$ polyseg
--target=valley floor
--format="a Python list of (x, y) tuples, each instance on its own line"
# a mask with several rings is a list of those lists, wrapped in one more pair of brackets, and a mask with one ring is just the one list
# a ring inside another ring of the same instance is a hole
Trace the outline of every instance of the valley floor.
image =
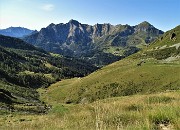
[(5, 130), (58, 130), (62, 129), (85, 130), (131, 130), (152, 130), (150, 129), (159, 130), (176, 130), (180, 129), (180, 91), (168, 91), (163, 93), (159, 93), (146, 95), (137, 95), (120, 97), (104, 99), (105, 100), (99, 100), (95, 102), (87, 104), (66, 104), (58, 103), (55, 99), (47, 100), (48, 95), (47, 90), (42, 89), (38, 91), (40, 91), (42, 99), (49, 104), (52, 105), (52, 109), (46, 114), (42, 115), (20, 114), (13, 113), (8, 115), (0, 115), (0, 129)]

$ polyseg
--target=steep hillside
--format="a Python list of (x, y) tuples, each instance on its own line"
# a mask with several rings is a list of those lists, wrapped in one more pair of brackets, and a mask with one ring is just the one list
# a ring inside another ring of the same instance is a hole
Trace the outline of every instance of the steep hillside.
[(34, 46), (23, 41), (21, 39), (9, 37), (9, 36), (0, 35), (0, 46), (7, 48), (18, 49), (32, 51), (38, 51), (44, 53), (48, 54), (47, 53), (47, 52), (39, 48), (34, 47)]
[(151, 44), (150, 43), (149, 47), (145, 48), (144, 49), (142, 52), (137, 55), (137, 56), (146, 57), (146, 58), (148, 57), (152, 57), (159, 60), (165, 60), (170, 62), (174, 60), (178, 60), (179, 59), (180, 45), (180, 26), (177, 26), (177, 27), (173, 29), (168, 31), (157, 40)]
[[(36, 75), (42, 77), (49, 74), (50, 79), (54, 80), (52, 81), (58, 80), (62, 78), (67, 78), (77, 76), (77, 77), (81, 77), (87, 74), (88, 74), (96, 69), (97, 68), (93, 66), (86, 62), (72, 58), (66, 58), (59, 55), (55, 55), (51, 54), (48, 53), (43, 50), (33, 47), (35, 46), (30, 45), (19, 39), (0, 35), (0, 39), (1, 61), (1, 70), (9, 73), (10, 75), (21, 76), (24, 74), (31, 75)], [(44, 74), (41, 76), (39, 75)]]
[(14, 37), (20, 38), (21, 37), (29, 35), (34, 32), (34, 30), (26, 29), (28, 28), (18, 27), (8, 27), (10, 28), (2, 29), (0, 31), (1, 36), (2, 35)]
[(53, 83), (62, 79), (76, 77), (82, 77), (96, 70), (98, 68), (84, 61), (73, 58), (68, 58), (55, 54), (50, 54), (41, 49), (39, 49), (19, 39), (6, 36), (0, 35), (0, 98), (0, 102), (4, 104), (7, 107), (13, 103), (17, 103), (40, 102), (36, 89), (42, 87), (46, 87)]
[(100, 66), (108, 64), (121, 59), (127, 56), (136, 52), (144, 45), (148, 44), (153, 41), (158, 37), (164, 33), (153, 26), (147, 22), (143, 22), (138, 25), (134, 26), (126, 25), (121, 25), (101, 24), (97, 24), (93, 26), (79, 23), (79, 22), (74, 20), (70, 20), (69, 22), (65, 24), (61, 23), (56, 25), (52, 23), (47, 28), (42, 28), (39, 32), (26, 37), (23, 39), (27, 42), (44, 49), (47, 51), (57, 53), (68, 56), (82, 58), (87, 60), (94, 64), (96, 64)]
[(158, 47), (159, 46), (160, 47), (165, 46), (169, 46), (173, 45), (177, 43), (180, 43), (180, 36), (179, 38), (180, 32), (180, 25), (175, 28), (166, 32), (165, 34), (160, 37), (159, 38), (159, 39), (152, 43), (154, 44), (151, 44), (151, 47)]
[[(86, 103), (94, 101), (99, 99), (103, 99), (111, 97), (124, 96), (136, 94), (160, 92), (170, 90), (180, 90), (180, 60), (179, 33), (180, 29), (179, 26), (162, 35), (163, 38), (158, 39), (158, 40), (148, 47), (141, 51), (120, 61), (116, 62), (101, 69), (83, 78), (79, 78), (61, 81), (50, 86), (48, 89), (49, 100), (55, 100), (56, 102), (73, 103)], [(172, 37), (175, 33), (175, 35), (172, 39)]]
[(46, 113), (50, 107), (47, 106), (44, 102), (40, 101), (38, 92), (35, 89), (31, 88), (24, 87), (6, 82), (1, 79), (3, 77), (0, 77), (0, 115), (2, 115), (12, 113), (33, 113), (39, 114)]

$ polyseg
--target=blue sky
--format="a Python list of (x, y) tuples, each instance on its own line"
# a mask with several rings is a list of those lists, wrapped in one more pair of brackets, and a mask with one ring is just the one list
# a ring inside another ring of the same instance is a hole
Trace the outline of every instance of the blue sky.
[(166, 31), (173, 28), (178, 25), (180, 25), (180, 0), (0, 0), (0, 27), (1, 29), (13, 26), (17, 27), (18, 26), (34, 29), (40, 30), (40, 28), (48, 26), (51, 23), (65, 23), (72, 19), (78, 20), (79, 22), (84, 23), (90, 24), (92, 25), (98, 23), (110, 23), (114, 25), (119, 24), (123, 24), (136, 25), (141, 22), (146, 21), (150, 22), (153, 25), (159, 29)]

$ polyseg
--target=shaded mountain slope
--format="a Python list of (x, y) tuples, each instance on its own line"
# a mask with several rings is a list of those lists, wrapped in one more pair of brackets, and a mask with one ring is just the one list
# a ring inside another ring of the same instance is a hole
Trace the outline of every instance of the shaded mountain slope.
[(27, 43), (21, 40), (21, 39), (9, 37), (9, 36), (0, 35), (0, 46), (8, 48), (19, 49), (31, 51), (37, 51), (41, 52), (46, 53), (45, 51), (39, 48), (34, 47), (34, 46)]
[[(94, 25), (94, 26), (86, 24), (82, 24), (75, 20), (71, 20), (65, 24), (62, 23), (58, 24), (50, 24), (47, 28), (42, 28), (39, 32), (26, 37), (23, 39), (27, 42), (44, 49), (47, 51), (61, 54), (67, 56), (71, 56), (86, 59), (92, 63), (97, 64), (97, 60), (99, 59), (98, 65), (101, 66), (108, 64), (121, 59), (125, 56), (130, 55), (138, 51), (141, 46), (148, 44), (153, 41), (158, 37), (164, 33), (160, 30), (159, 30), (147, 22), (143, 22), (135, 26), (125, 25), (98, 24)], [(99, 58), (97, 55), (100, 51), (101, 55)], [(105, 55), (107, 60), (105, 62), (104, 60)]]
[(62, 78), (73, 77), (75, 76), (80, 77), (90, 73), (96, 69), (97, 68), (84, 61), (73, 58), (68, 58), (57, 55), (50, 54), (46, 52), (45, 51), (34, 47), (34, 46), (30, 45), (19, 39), (0, 35), (0, 47), (1, 61), (0, 63), (1, 67), (1, 71), (3, 71), (8, 72), (11, 76), (14, 75), (15, 77), (18, 76), (25, 74), (30, 75), (42, 74), (42, 77), (49, 74), (52, 79), (53, 80), (57, 80)]

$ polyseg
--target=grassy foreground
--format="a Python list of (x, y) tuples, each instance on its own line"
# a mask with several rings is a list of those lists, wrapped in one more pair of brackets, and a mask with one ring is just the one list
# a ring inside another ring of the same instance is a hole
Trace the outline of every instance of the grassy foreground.
[[(148, 130), (152, 129), (157, 130), (165, 129), (172, 130), (176, 130), (180, 129), (180, 91), (170, 91), (172, 92), (167, 92), (148, 95), (137, 95), (120, 97), (112, 98), (101, 100), (88, 104), (75, 104), (77, 105), (69, 104), (65, 104), (57, 103), (56, 99), (52, 98), (50, 103), (52, 106), (52, 108), (47, 115), (22, 115), (18, 114), (0, 115), (0, 129), (7, 130), (58, 130), (62, 129), (85, 130), (118, 130), (122, 129), (125, 130)], [(47, 92), (44, 90), (40, 90), (43, 95), (41, 95), (43, 99), (47, 102)]]

